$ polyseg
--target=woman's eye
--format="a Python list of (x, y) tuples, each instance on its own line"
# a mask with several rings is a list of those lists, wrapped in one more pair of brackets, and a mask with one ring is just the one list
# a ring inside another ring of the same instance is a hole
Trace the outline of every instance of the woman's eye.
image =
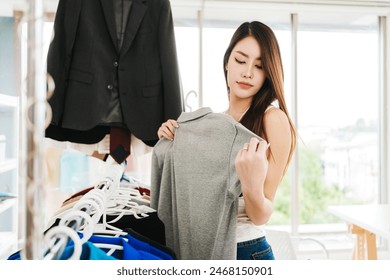
[(262, 67), (263, 66), (259, 65), (254, 66), (259, 69), (262, 69)]
[(235, 61), (240, 64), (244, 64), (245, 62), (237, 59), (236, 57), (235, 60)]

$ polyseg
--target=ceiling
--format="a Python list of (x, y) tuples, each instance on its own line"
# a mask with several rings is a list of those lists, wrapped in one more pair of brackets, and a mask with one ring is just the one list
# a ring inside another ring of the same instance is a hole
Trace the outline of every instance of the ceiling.
[[(269, 1), (264, 0), (170, 0), (175, 23), (179, 25), (196, 25), (200, 14), (203, 16), (204, 23), (217, 26), (221, 23), (226, 26), (230, 22), (234, 23), (243, 21), (258, 20), (265, 22), (279, 24), (288, 26), (290, 21), (291, 15), (295, 13), (299, 15), (299, 22), (303, 25), (314, 26), (349, 25), (347, 26), (360, 25), (375, 24), (377, 16), (385, 16), (390, 15), (390, 0), (385, 1), (363, 0), (346, 1), (344, 0), (302, 0), (298, 1), (278, 0)], [(29, 0), (0, 0), (0, 16), (12, 16), (14, 10), (27, 11)], [(42, 9), (46, 12), (55, 12), (58, 4), (58, 0), (42, 0), (43, 5)], [(40, 2), (35, 0), (35, 3)]]

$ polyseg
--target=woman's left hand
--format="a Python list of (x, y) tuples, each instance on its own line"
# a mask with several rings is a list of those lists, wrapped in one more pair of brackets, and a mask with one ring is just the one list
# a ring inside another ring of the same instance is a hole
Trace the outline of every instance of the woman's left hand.
[(238, 153), (235, 160), (235, 165), (236, 171), (241, 182), (242, 192), (248, 191), (253, 192), (253, 191), (258, 192), (259, 190), (263, 192), (263, 188), (268, 169), (268, 163), (267, 156), (266, 152), (269, 146), (265, 140), (260, 140), (254, 137), (252, 137), (249, 143), (245, 143), (244, 146)]

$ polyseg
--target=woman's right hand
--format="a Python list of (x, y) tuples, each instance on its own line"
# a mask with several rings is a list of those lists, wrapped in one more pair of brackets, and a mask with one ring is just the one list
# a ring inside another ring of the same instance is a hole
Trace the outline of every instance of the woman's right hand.
[(159, 139), (163, 138), (163, 137), (169, 140), (173, 141), (175, 131), (179, 126), (176, 120), (170, 119), (169, 119), (161, 125), (157, 132)]

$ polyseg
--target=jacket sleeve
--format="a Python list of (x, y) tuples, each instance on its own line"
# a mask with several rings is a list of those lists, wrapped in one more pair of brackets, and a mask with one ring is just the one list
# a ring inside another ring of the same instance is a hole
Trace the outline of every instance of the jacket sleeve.
[(47, 73), (50, 75), (54, 82), (54, 92), (49, 98), (49, 103), (52, 110), (52, 124), (59, 125), (61, 121), (64, 106), (66, 89), (72, 55), (72, 51), (75, 39), (79, 16), (81, 8), (82, 0), (60, 0), (58, 5), (54, 23), (53, 38), (49, 47), (47, 59)]
[(174, 27), (171, 10), (170, 3), (169, 1), (165, 0), (161, 9), (159, 23), (159, 46), (163, 76), (164, 108), (164, 120), (171, 119), (177, 119), (184, 109), (181, 84), (178, 65), (176, 46), (174, 31)]

